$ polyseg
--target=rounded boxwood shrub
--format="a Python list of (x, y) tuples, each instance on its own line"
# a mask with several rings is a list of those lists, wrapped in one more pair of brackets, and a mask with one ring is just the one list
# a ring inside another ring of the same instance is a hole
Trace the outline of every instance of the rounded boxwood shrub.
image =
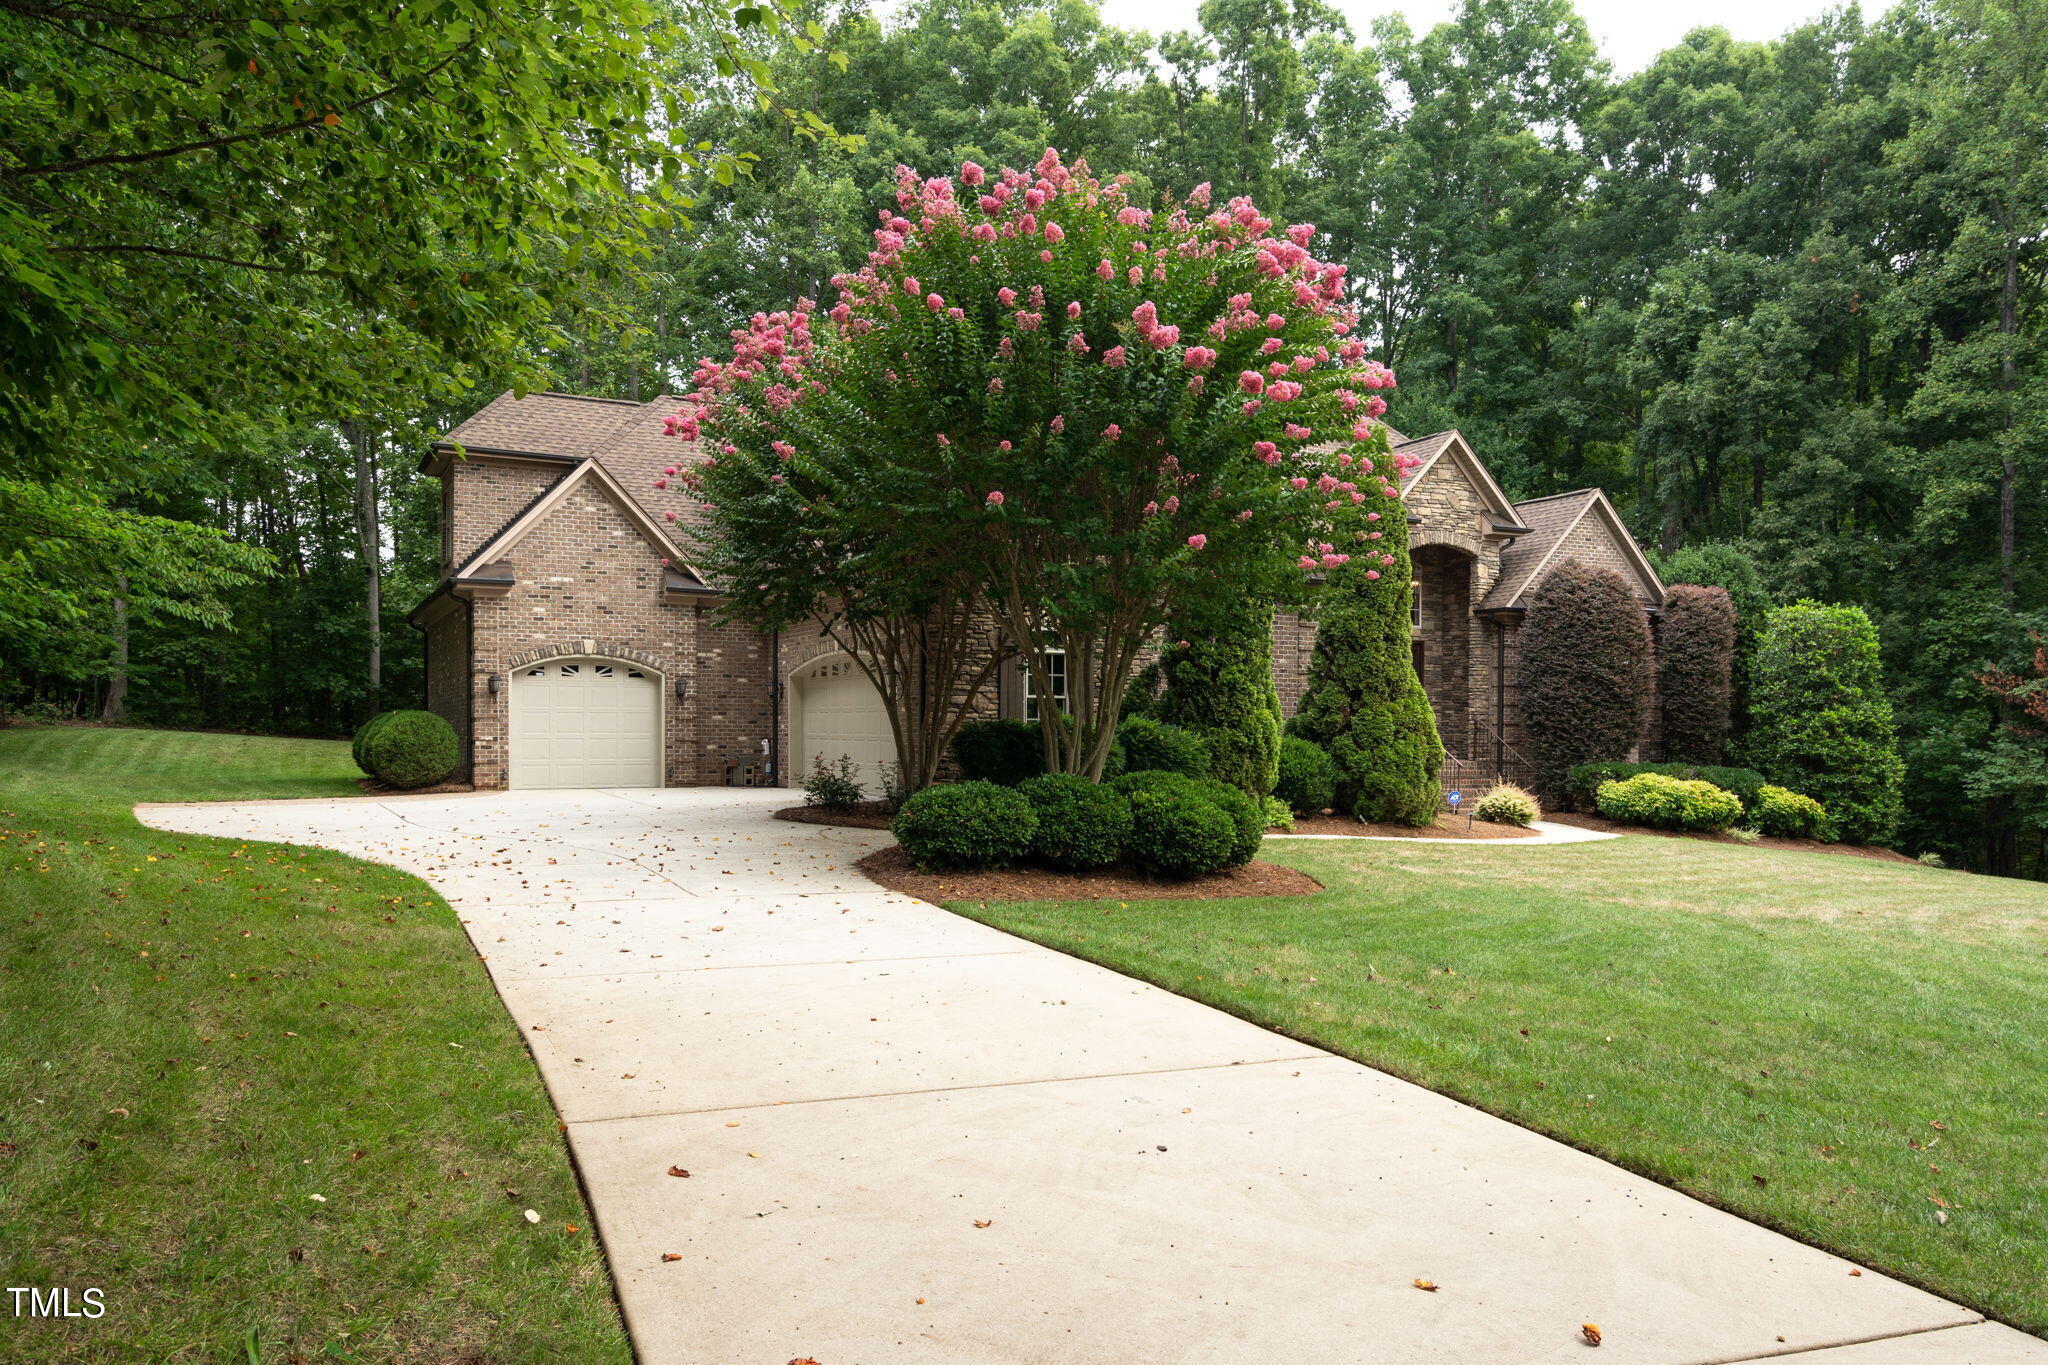
[(390, 712), (376, 720), (383, 722), (362, 742), (362, 767), (385, 786), (401, 789), (424, 787), (446, 780), (461, 762), (457, 736), (447, 721), (428, 711), (406, 710)]
[(1734, 794), (1748, 811), (1755, 804), (1765, 784), (1764, 775), (1752, 769), (1687, 763), (1612, 762), (1577, 765), (1568, 772), (1567, 791), (1577, 799), (1590, 800), (1597, 787), (1608, 781), (1622, 781), (1646, 772), (1680, 779), (1705, 781)]
[(1272, 794), (1297, 814), (1317, 814), (1330, 807), (1335, 799), (1337, 772), (1334, 762), (1325, 750), (1304, 739), (1290, 735), (1281, 741), (1278, 763), (1278, 774)]
[(1121, 792), (1073, 774), (1045, 774), (1024, 781), (1016, 790), (1030, 803), (1038, 819), (1032, 849), (1035, 856), (1052, 866), (1084, 871), (1108, 865), (1118, 860), (1130, 835), (1132, 819), (1128, 800)]
[(1231, 846), (1224, 867), (1243, 866), (1255, 857), (1264, 839), (1266, 823), (1262, 801), (1232, 783), (1217, 778), (1195, 779), (1195, 788), (1215, 804), (1230, 820), (1234, 832)]
[(1125, 854), (1145, 870), (1159, 876), (1181, 879), (1212, 873), (1228, 865), (1241, 838), (1230, 815), (1190, 780), (1177, 781), (1143, 783), (1129, 796), (1132, 826)]
[(1039, 822), (1032, 803), (1016, 790), (985, 781), (968, 781), (929, 787), (908, 798), (890, 828), (912, 863), (924, 871), (967, 871), (1010, 865), (1029, 853)]
[(1779, 786), (1766, 785), (1761, 788), (1758, 800), (1747, 807), (1751, 823), (1762, 833), (1782, 837), (1834, 841), (1836, 831), (1824, 807), (1812, 798)]
[(1200, 735), (1190, 730), (1143, 716), (1125, 718), (1118, 727), (1117, 741), (1122, 747), (1125, 767), (1130, 772), (1163, 771), (1180, 773), (1192, 777), (1203, 777), (1209, 774), (1211, 761), (1207, 744)]
[(1596, 791), (1596, 807), (1602, 816), (1623, 823), (1678, 830), (1722, 830), (1743, 818), (1742, 803), (1732, 794), (1705, 781), (1681, 779), (1654, 773), (1643, 773), (1623, 781), (1603, 783)]
[(1541, 810), (1536, 798), (1522, 788), (1509, 784), (1500, 784), (1487, 791), (1472, 807), (1471, 814), (1477, 820), (1528, 827), (1541, 818)]
[(379, 713), (362, 724), (354, 734), (352, 741), (352, 758), (356, 765), (365, 772), (369, 771), (366, 760), (366, 747), (370, 739), (395, 712), (386, 712)]
[(992, 719), (966, 722), (958, 729), (950, 750), (964, 780), (990, 782), (1011, 787), (1044, 772), (1044, 753), (1041, 727), (1033, 721)]

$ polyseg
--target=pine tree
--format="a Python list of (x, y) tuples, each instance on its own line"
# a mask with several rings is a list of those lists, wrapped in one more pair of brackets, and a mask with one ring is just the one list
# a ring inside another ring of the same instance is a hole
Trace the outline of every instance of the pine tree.
[(1437, 778), (1445, 755), (1427, 698), (1414, 668), (1411, 641), (1411, 566), (1405, 516), (1396, 511), (1375, 523), (1383, 538), (1373, 544), (1394, 560), (1369, 567), (1362, 557), (1331, 568), (1318, 605), (1318, 629), (1306, 689), (1293, 726), (1294, 733), (1326, 749), (1339, 770), (1335, 809), (1369, 821), (1422, 826), (1431, 823), (1443, 796)]

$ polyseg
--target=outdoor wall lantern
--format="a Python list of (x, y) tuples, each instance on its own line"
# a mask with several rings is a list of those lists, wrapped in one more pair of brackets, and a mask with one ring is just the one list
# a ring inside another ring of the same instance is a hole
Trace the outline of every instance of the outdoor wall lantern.
[(689, 687), (688, 678), (678, 675), (674, 683), (674, 694), (679, 701), (687, 698)]
[(487, 676), (487, 689), (490, 696), (495, 699), (500, 693), (502, 681), (501, 675), (493, 673)]

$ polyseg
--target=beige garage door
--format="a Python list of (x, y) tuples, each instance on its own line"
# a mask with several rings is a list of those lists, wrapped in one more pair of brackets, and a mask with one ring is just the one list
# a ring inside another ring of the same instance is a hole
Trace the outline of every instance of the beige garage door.
[(516, 669), (512, 675), (510, 718), (510, 787), (522, 788), (656, 787), (661, 785), (660, 688), (657, 676), (623, 663), (593, 658), (574, 658)]
[(812, 770), (814, 757), (822, 754), (828, 766), (836, 766), (842, 754), (855, 759), (859, 777), (871, 796), (881, 793), (879, 764), (896, 762), (896, 748), (883, 703), (873, 686), (848, 657), (832, 656), (811, 665), (795, 679), (796, 704), (793, 722), (795, 749), (792, 779), (798, 782)]

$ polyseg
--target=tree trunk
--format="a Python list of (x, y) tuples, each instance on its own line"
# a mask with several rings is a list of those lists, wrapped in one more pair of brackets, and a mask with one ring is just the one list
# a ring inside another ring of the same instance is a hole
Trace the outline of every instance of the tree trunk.
[(2002, 440), (1999, 488), (1999, 580), (2002, 605), (2010, 609), (2013, 604), (2016, 551), (2016, 460), (2013, 447), (2013, 397), (2016, 381), (2015, 341), (2017, 332), (2018, 246), (2012, 231), (2010, 209), (2001, 215), (2007, 228), (2003, 283), (2000, 302), (2000, 329), (2002, 344), (2000, 383)]
[(369, 424), (359, 422), (351, 427), (355, 479), (357, 536), (364, 576), (365, 605), (368, 636), (368, 679), (372, 712), (381, 709), (381, 537), (377, 477), (375, 437)]
[(127, 575), (118, 575), (116, 594), (112, 600), (114, 646), (107, 691), (100, 718), (104, 723), (115, 724), (124, 720), (125, 703), (129, 688), (129, 658), (130, 654), (129, 625), (126, 597), (129, 585)]

